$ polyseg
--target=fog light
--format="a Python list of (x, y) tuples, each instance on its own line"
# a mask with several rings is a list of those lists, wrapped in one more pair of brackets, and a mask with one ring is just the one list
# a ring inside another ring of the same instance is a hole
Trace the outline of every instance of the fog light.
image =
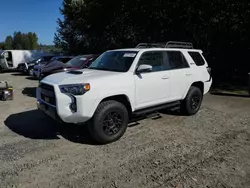
[(77, 107), (75, 103), (71, 103), (70, 106), (70, 108), (72, 112), (76, 112), (77, 111)]

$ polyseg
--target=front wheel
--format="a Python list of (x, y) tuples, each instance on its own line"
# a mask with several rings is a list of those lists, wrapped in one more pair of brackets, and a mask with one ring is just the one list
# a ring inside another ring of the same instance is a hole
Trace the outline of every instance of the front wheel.
[(199, 87), (191, 86), (186, 97), (183, 102), (181, 108), (182, 113), (186, 115), (192, 115), (196, 114), (199, 110), (203, 99), (203, 95), (201, 89), (197, 88)]
[(110, 100), (109, 101), (105, 101), (99, 104), (94, 115), (92, 119), (89, 123), (89, 127), (90, 133), (93, 139), (97, 142), (101, 144), (105, 144), (113, 142), (121, 138), (124, 134), (127, 128), (129, 116), (128, 118), (128, 112), (125, 106), (121, 103), (116, 101)]

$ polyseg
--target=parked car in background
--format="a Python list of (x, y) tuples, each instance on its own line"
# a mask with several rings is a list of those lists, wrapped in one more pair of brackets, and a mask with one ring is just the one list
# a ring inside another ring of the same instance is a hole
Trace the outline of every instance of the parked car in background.
[(43, 51), (37, 50), (5, 50), (1, 52), (0, 57), (0, 72), (4, 70), (10, 70), (17, 69), (18, 65), (21, 63), (25, 63), (33, 60), (38, 57), (42, 55), (49, 55), (49, 53)]
[(50, 61), (43, 63), (39, 63), (39, 64), (34, 66), (34, 72), (33, 76), (34, 76), (38, 78), (40, 77), (41, 69), (42, 69), (46, 66), (55, 61), (59, 61), (63, 63), (65, 63), (72, 59), (75, 56), (57, 56), (53, 57)]
[(66, 63), (65, 64), (59, 61), (54, 61), (56, 62), (51, 63), (44, 67), (42, 71), (41, 70), (40, 79), (41, 79), (51, 74), (72, 70), (74, 70), (86, 68), (90, 66), (91, 64), (99, 55), (93, 54), (90, 54), (86, 55), (80, 55), (75, 57)]
[(31, 76), (33, 76), (34, 72), (34, 66), (39, 64), (40, 63), (46, 64), (49, 61), (54, 57), (56, 56), (52, 55), (49, 55), (47, 56), (41, 56), (33, 60), (26, 63), (22, 63), (18, 65), (18, 70), (24, 72), (22, 73), (29, 74)]

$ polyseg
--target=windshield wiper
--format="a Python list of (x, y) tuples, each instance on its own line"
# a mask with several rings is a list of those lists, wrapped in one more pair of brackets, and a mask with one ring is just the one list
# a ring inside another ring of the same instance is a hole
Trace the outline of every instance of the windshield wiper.
[(88, 69), (100, 70), (107, 71), (122, 72), (120, 71), (115, 69), (105, 68), (89, 67)]

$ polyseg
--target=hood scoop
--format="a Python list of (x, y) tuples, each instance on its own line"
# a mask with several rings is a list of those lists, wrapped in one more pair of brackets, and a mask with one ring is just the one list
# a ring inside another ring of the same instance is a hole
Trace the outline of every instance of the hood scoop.
[(66, 73), (79, 75), (80, 74), (84, 73), (83, 72), (78, 70), (69, 70), (71, 71), (66, 71)]

